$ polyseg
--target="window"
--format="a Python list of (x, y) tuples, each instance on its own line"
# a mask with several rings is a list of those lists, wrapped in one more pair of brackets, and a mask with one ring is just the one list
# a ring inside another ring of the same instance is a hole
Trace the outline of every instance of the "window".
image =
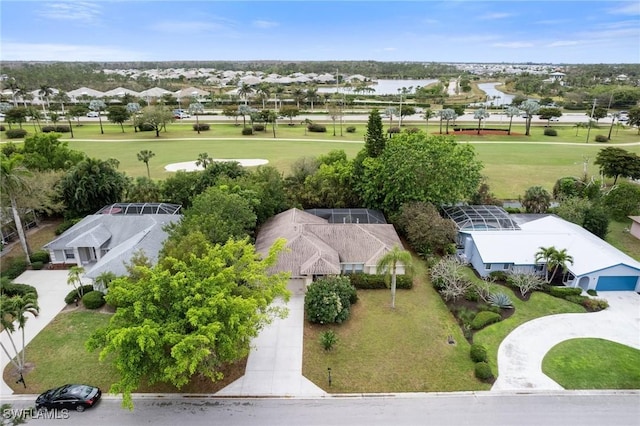
[(493, 265), (489, 263), (485, 263), (487, 264), (484, 264), (485, 270), (491, 270), (492, 266)]
[(504, 265), (503, 263), (503, 270), (509, 270), (510, 268), (510, 264), (505, 263)]
[(75, 254), (73, 249), (66, 249), (64, 250), (65, 260), (70, 259), (75, 259)]

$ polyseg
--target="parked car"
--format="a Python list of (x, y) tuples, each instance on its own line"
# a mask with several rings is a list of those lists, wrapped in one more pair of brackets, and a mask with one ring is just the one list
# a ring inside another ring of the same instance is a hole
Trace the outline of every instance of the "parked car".
[(190, 115), (186, 113), (182, 112), (179, 112), (174, 114), (174, 118), (179, 119), (191, 118), (190, 117)]
[(80, 412), (95, 405), (99, 400), (101, 396), (101, 391), (99, 388), (82, 384), (67, 384), (60, 387), (48, 390), (37, 397), (35, 405), (37, 410), (42, 408), (51, 409), (74, 409)]
[(86, 114), (87, 117), (99, 117), (99, 112), (95, 111), (91, 111)]
[(560, 118), (558, 117), (554, 116), (552, 117), (551, 118), (550, 116), (549, 121), (558, 122), (560, 121)]

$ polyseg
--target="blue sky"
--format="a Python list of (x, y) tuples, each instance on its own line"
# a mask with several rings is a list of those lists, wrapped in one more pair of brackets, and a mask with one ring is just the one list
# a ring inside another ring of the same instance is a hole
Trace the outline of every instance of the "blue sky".
[(282, 2), (260, 1), (25, 1), (1, 0), (0, 5), (0, 60), (82, 61), (245, 60), (367, 60), (390, 61), (601, 63), (640, 63), (640, 1), (450, 1), (286, 1)]

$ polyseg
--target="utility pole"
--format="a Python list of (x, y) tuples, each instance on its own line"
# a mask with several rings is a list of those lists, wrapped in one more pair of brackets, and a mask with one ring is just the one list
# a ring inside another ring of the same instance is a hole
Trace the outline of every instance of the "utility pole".
[(592, 119), (595, 109), (597, 101), (597, 99), (594, 99), (593, 101), (593, 105), (591, 113), (589, 117), (588, 133), (587, 134), (586, 143), (590, 142), (589, 141), (589, 137), (591, 128)]

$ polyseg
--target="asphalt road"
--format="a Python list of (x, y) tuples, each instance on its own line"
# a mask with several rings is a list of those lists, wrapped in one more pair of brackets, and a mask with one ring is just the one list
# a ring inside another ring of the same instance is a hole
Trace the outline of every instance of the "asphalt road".
[[(640, 391), (600, 392), (575, 392), (520, 394), (494, 392), (384, 395), (335, 397), (316, 399), (236, 399), (172, 397), (168, 398), (149, 397), (136, 399), (134, 412), (121, 408), (119, 399), (105, 398), (95, 407), (84, 412), (57, 413), (57, 418), (46, 419), (34, 418), (28, 424), (101, 425), (213, 425), (235, 426), (242, 425), (322, 426), (391, 425), (449, 425), (498, 426), (503, 425), (532, 426), (565, 426), (569, 425), (592, 426), (636, 426), (640, 424)], [(30, 406), (30, 400), (19, 397), (15, 400), (2, 398), (2, 403), (13, 403), (13, 409)]]

